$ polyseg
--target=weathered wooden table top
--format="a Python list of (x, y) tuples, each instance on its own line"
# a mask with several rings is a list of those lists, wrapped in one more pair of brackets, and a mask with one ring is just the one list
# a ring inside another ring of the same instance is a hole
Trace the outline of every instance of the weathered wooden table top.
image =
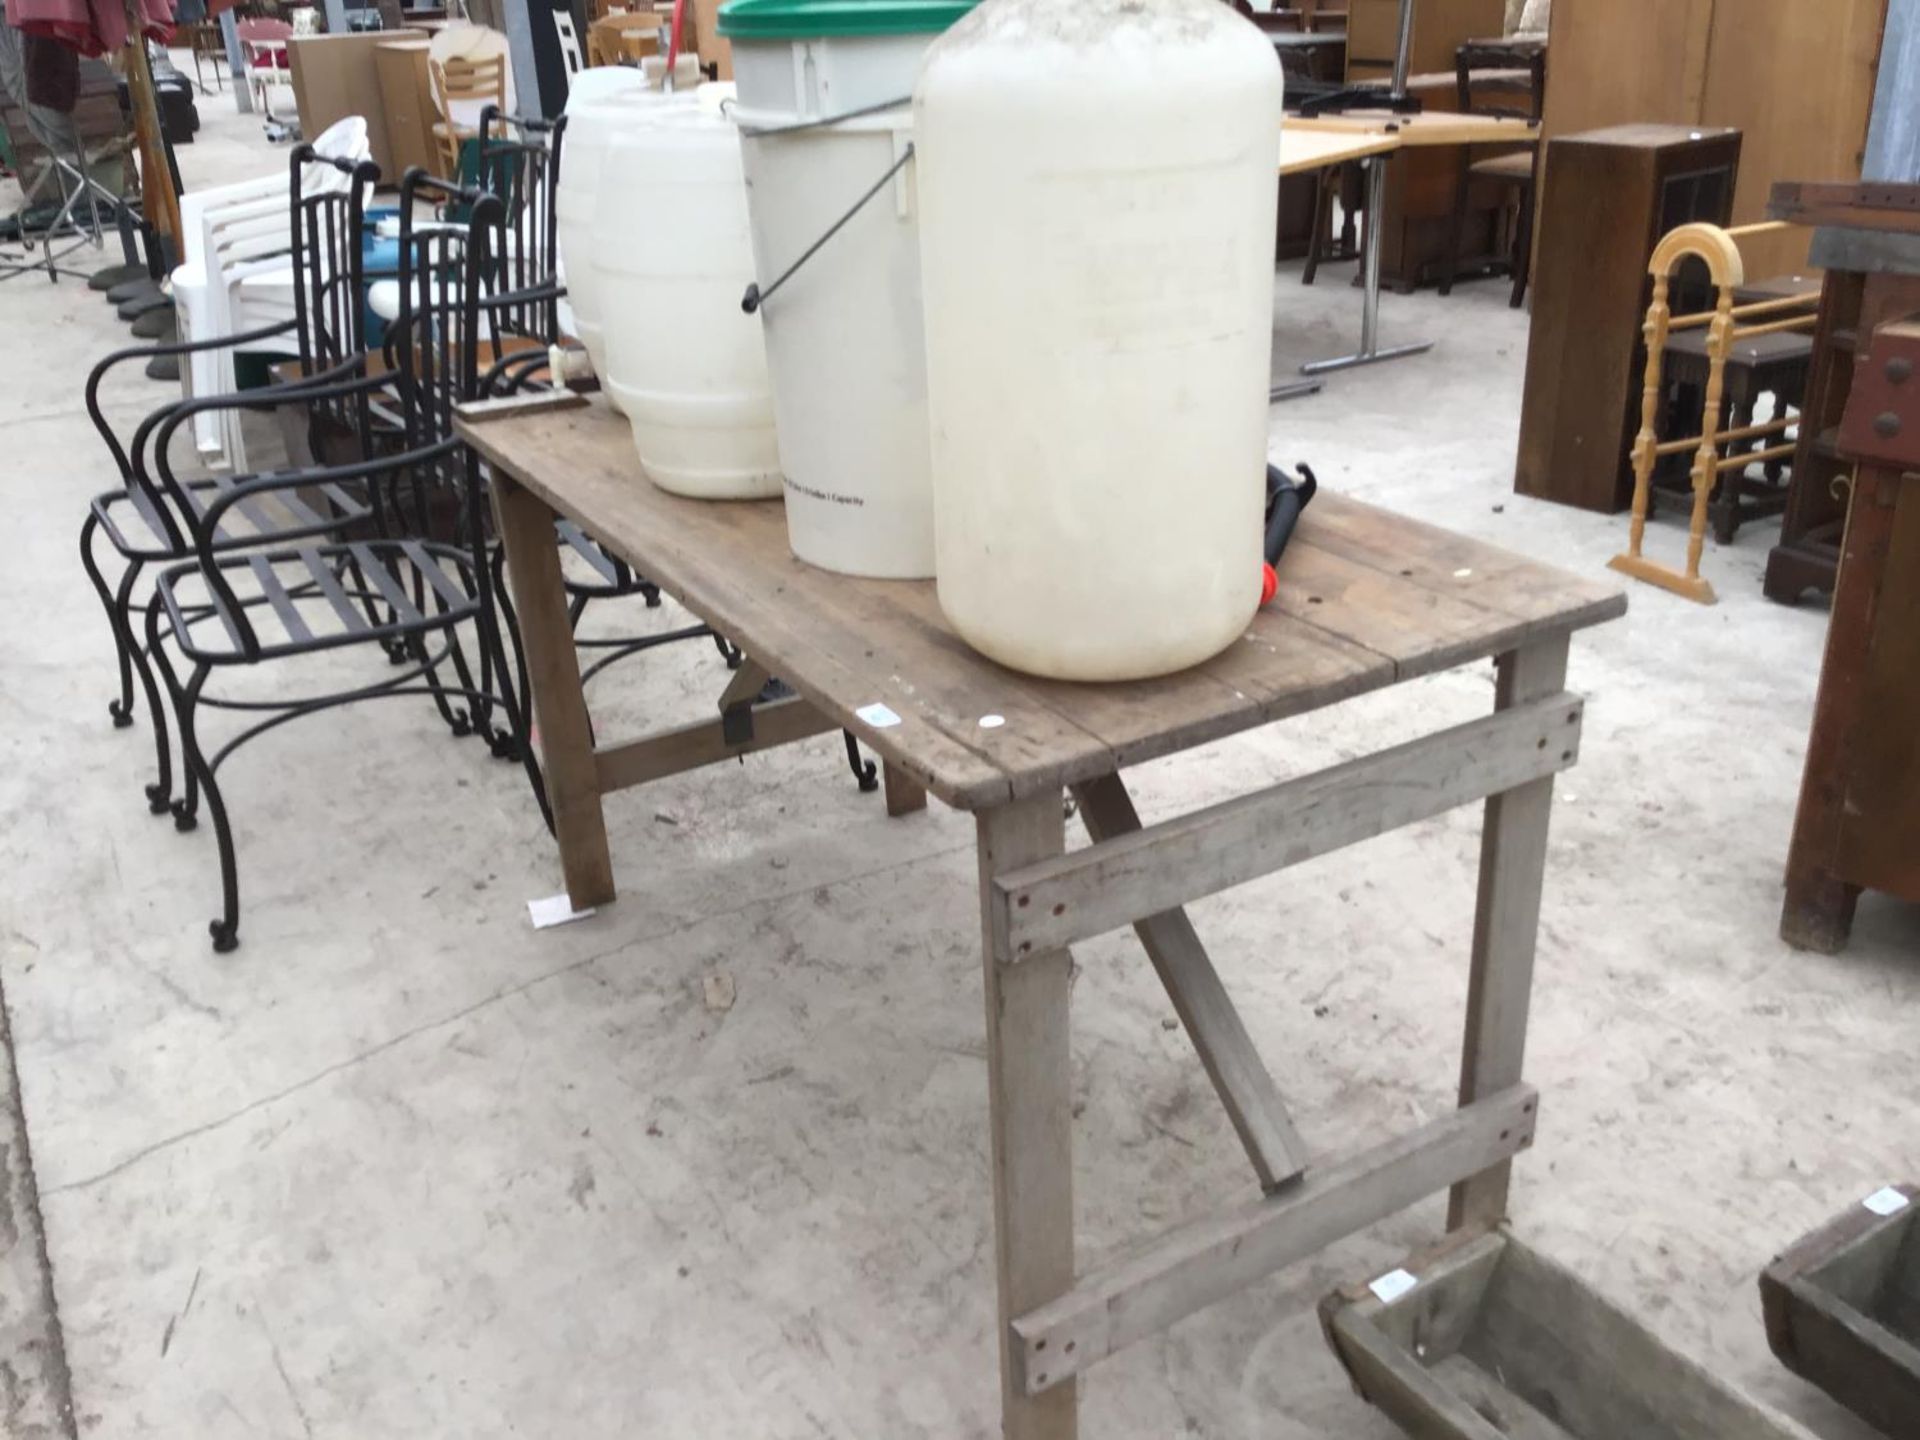
[[(640, 475), (627, 422), (598, 397), (572, 406), (463, 419), (459, 430), (487, 461), (585, 529), (883, 756), (957, 808), (973, 810), (1080, 781), (1421, 675), (1508, 651), (1537, 634), (1595, 625), (1625, 613), (1625, 596), (1614, 588), (1323, 490), (1310, 508), (1280, 566), (1280, 593), (1235, 645), (1205, 664), (1161, 680), (1116, 684), (1055, 683), (1015, 674), (971, 650), (945, 624), (931, 582), (861, 580), (820, 571), (792, 557), (780, 502), (702, 502), (669, 496)], [(898, 723), (877, 727), (858, 712), (879, 703), (900, 717)]]

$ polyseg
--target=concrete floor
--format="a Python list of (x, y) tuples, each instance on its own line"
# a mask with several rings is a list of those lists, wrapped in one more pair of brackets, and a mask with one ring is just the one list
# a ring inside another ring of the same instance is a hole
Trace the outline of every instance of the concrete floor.
[[(0, 291), (0, 421), (12, 536), (0, 601), (0, 961), (80, 1431), (86, 1437), (887, 1437), (979, 1437), (997, 1430), (972, 826), (944, 809), (895, 823), (853, 788), (831, 738), (662, 784), (608, 806), (621, 901), (588, 922), (535, 933), (524, 902), (558, 889), (556, 858), (517, 772), (450, 738), (423, 702), (368, 707), (276, 731), (230, 767), (245, 903), (240, 951), (216, 957), (205, 942), (218, 891), (211, 833), (180, 835), (144, 810), (147, 731), (110, 729), (111, 646), (73, 552), (86, 498), (113, 478), (79, 405), (86, 368), (125, 333), (82, 287), (21, 278)], [(1781, 878), (1826, 618), (1760, 598), (1769, 525), (1706, 557), (1723, 603), (1709, 610), (1639, 587), (1629, 617), (1576, 643), (1572, 685), (1591, 696), (1582, 764), (1558, 786), (1530, 1068), (1545, 1097), (1539, 1146), (1519, 1165), (1516, 1226), (1684, 1348), (1835, 1440), (1866, 1434), (1766, 1354), (1754, 1277), (1779, 1246), (1886, 1181), (1918, 1173), (1920, 910), (1866, 897), (1851, 950), (1836, 960), (1792, 953), (1775, 938)], [(1479, 821), (1466, 811), (1200, 904), (1195, 918), (1312, 1142), (1329, 1149), (1436, 1114), (1451, 1103)], [(1324, 394), (1273, 410), (1273, 456), (1310, 461), (1333, 487), (1593, 575), (1621, 545), (1626, 525), (1510, 494), (1526, 324), (1495, 283), (1386, 302), (1387, 338), (1437, 337), (1431, 356), (1334, 378)], [(1102, 1364), (1084, 1386), (1088, 1437), (1384, 1437), (1394, 1432), (1355, 1398), (1320, 1339), (1312, 1303), (1435, 1235), (1443, 1212), (1430, 1202)], [(1085, 1261), (1251, 1188), (1251, 1176), (1142, 955), (1118, 935), (1084, 947), (1076, 998), (1077, 1180)], [(1483, 665), (1137, 771), (1142, 808), (1164, 815), (1485, 711), (1492, 689)], [(712, 652), (694, 645), (615, 670), (592, 693), (603, 733), (697, 713), (722, 680)], [(1358, 299), (1336, 276), (1308, 291), (1286, 275), (1278, 299), (1277, 354), (1288, 362), (1349, 347)], [(284, 155), (209, 98), (202, 141), (180, 154), (190, 184), (272, 169)], [(168, 392), (128, 379), (108, 403), (132, 417)], [(738, 995), (729, 1011), (709, 1008), (702, 982), (724, 972)], [(1678, 524), (1660, 522), (1652, 543), (1678, 554)]]

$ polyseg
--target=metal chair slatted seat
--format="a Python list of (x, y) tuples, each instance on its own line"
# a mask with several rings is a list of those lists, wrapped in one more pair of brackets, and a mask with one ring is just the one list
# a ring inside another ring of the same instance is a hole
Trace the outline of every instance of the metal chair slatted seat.
[[(216, 551), (258, 545), (293, 532), (320, 533), (367, 516), (371, 510), (363, 496), (338, 483), (313, 486), (316, 498), (325, 503), (324, 513), (299, 492), (242, 497), (230, 512), (220, 515), (214, 541)], [(109, 544), (122, 555), (145, 563), (176, 558), (180, 547), (168, 537), (167, 520), (151, 495), (144, 488), (129, 492), (109, 492), (94, 498), (90, 506)], [(203, 518), (209, 503), (233, 489), (233, 477), (223, 475), (184, 484), (182, 496), (198, 518)]]
[[(184, 562), (161, 572), (159, 590), (168, 634), (184, 657), (198, 665), (246, 664), (375, 640), (397, 639), (474, 618), (483, 604), (470, 556), (457, 548), (415, 541), (359, 542), (321, 547), (247, 551), (221, 558), (209, 570), (199, 562)], [(281, 637), (264, 636), (253, 612), (269, 610), (281, 628)], [(325, 608), (299, 606), (316, 598), (328, 602)]]

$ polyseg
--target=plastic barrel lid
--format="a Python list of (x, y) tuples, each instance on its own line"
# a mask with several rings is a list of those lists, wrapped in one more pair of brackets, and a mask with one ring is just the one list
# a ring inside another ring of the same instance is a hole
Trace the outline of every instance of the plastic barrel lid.
[(717, 30), (724, 37), (751, 40), (771, 40), (831, 36), (860, 36), (942, 32), (973, 8), (977, 0), (731, 0), (720, 9)]

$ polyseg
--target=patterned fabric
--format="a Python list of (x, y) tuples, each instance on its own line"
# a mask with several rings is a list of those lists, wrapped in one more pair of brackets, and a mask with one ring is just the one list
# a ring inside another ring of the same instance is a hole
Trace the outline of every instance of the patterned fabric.
[(69, 47), (40, 35), (28, 34), (22, 37), (26, 89), (29, 102), (66, 115), (72, 114), (78, 102), (80, 86), (79, 54)]
[(28, 129), (43, 148), (66, 158), (79, 153), (80, 139), (71, 115), (29, 102), (25, 47), (25, 37), (9, 23), (5, 0), (0, 0), (0, 88), (13, 103), (25, 111)]
[[(11, 0), (7, 19), (22, 32), (58, 41), (89, 57), (124, 47), (128, 38), (127, 7), (122, 0)], [(133, 0), (133, 8), (140, 18), (142, 33), (165, 44), (173, 31), (172, 0)]]

